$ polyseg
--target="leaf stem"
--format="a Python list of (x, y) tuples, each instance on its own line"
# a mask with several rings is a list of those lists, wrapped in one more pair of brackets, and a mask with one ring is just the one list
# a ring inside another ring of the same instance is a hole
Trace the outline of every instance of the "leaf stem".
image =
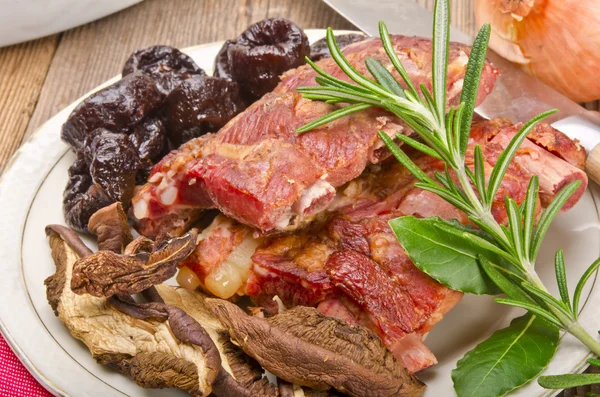
[(528, 281), (535, 286), (545, 292), (549, 292), (545, 286), (539, 277), (536, 271), (535, 270), (535, 265), (529, 262), (522, 262), (522, 265), (526, 272), (526, 276)]
[(600, 356), (600, 343), (594, 338), (576, 321), (571, 324), (571, 325), (567, 331), (574, 336), (593, 352), (596, 356)]
[[(593, 352), (596, 356), (600, 356), (600, 342), (598, 341), (587, 332), (576, 319), (567, 316), (555, 307), (550, 305), (547, 308), (553, 313), (563, 326), (564, 330), (574, 336)], [(528, 280), (534, 285), (543, 291), (548, 292), (542, 281), (539, 278), (535, 271), (527, 271)], [(534, 267), (530, 265), (532, 269)]]
[[(473, 187), (466, 171), (464, 160), (458, 159), (455, 158), (456, 163), (460, 165), (455, 170), (458, 180), (474, 211), (471, 215), (475, 218), (479, 220), (493, 230), (496, 234), (502, 238), (502, 243), (508, 246), (510, 244), (503, 230), (493, 217), (489, 209), (485, 208)], [(459, 158), (459, 155), (454, 156)]]
[[(502, 240), (501, 242), (509, 246), (511, 245), (504, 231), (492, 215), (489, 206), (484, 206), (474, 190), (465, 168), (464, 161), (456, 161), (456, 155), (455, 160), (459, 166), (455, 170), (457, 177), (466, 196), (476, 213), (472, 215), (495, 232)], [(600, 342), (596, 341), (577, 321), (573, 316), (568, 316), (556, 307), (548, 304), (548, 308), (561, 324), (565, 331), (573, 335), (592, 351), (595, 355), (600, 356)], [(544, 292), (548, 291), (535, 270), (535, 264), (521, 257), (519, 263), (525, 274), (524, 275), (530, 283)]]

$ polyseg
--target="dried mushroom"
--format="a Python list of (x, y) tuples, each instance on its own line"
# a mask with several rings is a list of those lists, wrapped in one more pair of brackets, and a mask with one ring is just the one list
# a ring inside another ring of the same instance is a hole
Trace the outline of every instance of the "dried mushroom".
[(88, 223), (88, 228), (89, 232), (97, 236), (98, 246), (100, 250), (105, 250), (112, 251), (116, 253), (121, 253), (125, 248), (133, 239), (129, 227), (127, 217), (120, 202), (117, 202), (101, 209), (92, 215)]
[(237, 397), (274, 397), (278, 396), (277, 388), (269, 383), (267, 379), (263, 377), (263, 369), (230, 341), (227, 331), (223, 329), (221, 324), (208, 309), (204, 308), (204, 297), (198, 293), (163, 285), (159, 285), (157, 289), (153, 287), (144, 292), (152, 291), (151, 297), (155, 302), (145, 303), (137, 303), (128, 295), (116, 295), (109, 298), (109, 302), (120, 311), (135, 318), (146, 320), (168, 320), (174, 335), (181, 341), (194, 344), (202, 345), (205, 350), (214, 349), (220, 356), (219, 360), (221, 367), (212, 385), (213, 393), (218, 396)]
[(149, 288), (144, 293), (150, 303), (136, 303), (131, 296), (121, 293), (105, 298), (74, 294), (69, 288), (74, 265), (78, 258), (86, 258), (94, 255), (73, 230), (53, 224), (46, 229), (57, 269), (56, 273), (45, 281), (48, 299), (56, 314), (76, 338), (82, 340), (88, 347), (96, 360), (129, 375), (141, 386), (151, 388), (178, 387), (193, 395), (206, 396), (212, 392), (216, 397), (278, 397), (278, 388), (268, 382), (261, 367), (230, 341), (228, 333), (220, 322), (204, 304), (205, 296), (200, 293), (164, 285)]
[(193, 252), (196, 246), (197, 231), (193, 229), (182, 237), (174, 238), (155, 244), (151, 253), (141, 252), (131, 255), (124, 255), (109, 251), (100, 251), (77, 261), (74, 266), (71, 284), (71, 289), (78, 294), (88, 293), (97, 297), (108, 297), (120, 293), (131, 294), (143, 291), (153, 285), (158, 284), (172, 277), (177, 272), (177, 264)]
[(208, 396), (213, 390), (212, 385), (220, 370), (220, 357), (205, 340), (199, 345), (183, 341), (173, 324), (183, 320), (189, 339), (195, 338), (202, 340), (203, 336), (197, 332), (199, 328), (192, 328), (187, 315), (181, 309), (171, 308), (169, 322), (153, 320), (141, 320), (122, 313), (107, 302), (107, 298), (100, 298), (89, 295), (77, 295), (70, 289), (73, 266), (79, 258), (91, 254), (75, 233), (69, 229), (58, 226), (51, 226), (46, 229), (56, 267), (56, 273), (45, 281), (48, 299), (58, 317), (68, 328), (73, 336), (87, 345), (96, 361), (110, 366), (130, 376), (142, 387), (174, 387), (182, 389), (195, 396)]
[(332, 390), (320, 391), (307, 388), (304, 388), (300, 386), (291, 384), (280, 379), (278, 379), (279, 395), (281, 397), (340, 397), (344, 395)]
[(154, 247), (154, 241), (144, 236), (140, 236), (129, 243), (124, 249), (123, 254), (128, 255), (134, 255), (140, 252), (151, 252)]
[[(161, 299), (167, 304), (181, 308), (204, 327), (217, 346), (221, 354), (222, 366), (225, 371), (231, 375), (232, 379), (219, 376), (213, 386), (216, 394), (231, 397), (274, 397), (278, 395), (277, 388), (263, 376), (264, 371), (256, 361), (248, 356), (238, 347), (231, 342), (229, 334), (222, 324), (208, 308), (204, 302), (206, 297), (199, 292), (188, 290), (184, 288), (175, 288), (163, 285), (156, 285), (156, 290)], [(219, 394), (217, 389), (221, 390), (225, 393)]]
[(228, 329), (233, 340), (237, 344), (249, 355), (254, 358), (266, 369), (284, 380), (302, 386), (324, 391), (333, 388), (350, 396), (361, 397), (365, 396), (384, 397), (421, 396), (425, 386), (415, 377), (408, 373), (385, 347), (379, 338), (363, 327), (349, 325), (338, 319), (326, 317), (313, 308), (297, 307), (268, 319), (263, 319), (249, 316), (237, 306), (226, 301), (207, 298), (206, 303)]

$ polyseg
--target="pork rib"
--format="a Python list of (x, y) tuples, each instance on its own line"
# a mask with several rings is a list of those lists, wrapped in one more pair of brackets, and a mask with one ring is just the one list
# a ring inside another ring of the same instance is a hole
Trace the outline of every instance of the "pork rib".
[[(410, 215), (421, 217), (434, 216), (468, 222), (466, 215), (431, 193), (413, 187), (415, 180), (400, 164), (392, 161), (385, 164), (371, 166), (359, 177), (340, 188), (334, 201), (315, 223), (304, 229), (292, 233), (255, 239), (252, 229), (221, 216), (201, 235), (196, 251), (183, 265), (194, 274), (195, 284), (224, 299), (239, 294), (248, 294), (257, 305), (275, 313), (279, 306), (272, 299), (276, 295), (288, 306), (303, 305), (314, 306), (326, 314), (340, 317), (350, 322), (362, 323), (381, 336), (384, 342), (411, 372), (415, 372), (436, 363), (436, 359), (422, 341), (423, 336), (459, 301), (462, 295), (443, 286), (416, 268), (393, 234), (387, 222), (397, 216)], [(533, 174), (539, 174), (540, 186), (564, 186), (564, 180), (581, 180), (584, 187), (587, 182), (586, 175), (579, 168), (548, 152), (538, 138), (541, 133), (554, 135), (555, 141), (563, 142), (556, 149), (577, 165), (581, 150), (574, 141), (563, 139), (564, 135), (548, 126), (539, 125), (509, 168), (493, 205), (494, 216), (501, 224), (507, 220), (503, 200), (506, 195), (520, 203), (524, 200), (528, 182)], [(499, 139), (513, 136), (517, 128), (505, 119), (474, 122), (467, 155), (470, 159), (475, 144), (480, 144), (488, 155), (486, 169), (491, 169)], [(441, 161), (412, 153), (413, 161), (428, 174), (444, 169)], [(545, 207), (548, 202), (543, 196), (537, 208)], [(548, 200), (557, 192), (548, 190)], [(575, 201), (581, 196), (577, 191)]]
[[(186, 143), (156, 165), (146, 185), (138, 190), (133, 200), (133, 212), (139, 232), (152, 237), (162, 231), (181, 232), (189, 221), (193, 221), (200, 209), (217, 208), (227, 215), (262, 232), (277, 230), (293, 230), (308, 223), (331, 203), (338, 187), (359, 176), (368, 164), (379, 162), (387, 153), (377, 135), (379, 129), (393, 136), (399, 133), (409, 134), (410, 130), (398, 119), (378, 109), (371, 109), (350, 115), (300, 136), (296, 135), (296, 129), (317, 118), (334, 110), (336, 106), (304, 99), (295, 91), (296, 87), (315, 85), (315, 73), (308, 65), (287, 73), (275, 91), (265, 96), (231, 121), (216, 134), (209, 134)], [(413, 37), (393, 36), (393, 45), (414, 82), (431, 86), (431, 40)], [(462, 44), (451, 43), (449, 56), (448, 103), (454, 105), (458, 101), (470, 49)], [(391, 66), (379, 39), (370, 39), (344, 48), (344, 52), (358, 72), (367, 73), (364, 61), (367, 57), (377, 58), (386, 66)], [(483, 71), (479, 99), (483, 99), (493, 86), (497, 72), (490, 64), (486, 64)], [(342, 72), (331, 59), (324, 59), (318, 63), (325, 71), (341, 77)]]

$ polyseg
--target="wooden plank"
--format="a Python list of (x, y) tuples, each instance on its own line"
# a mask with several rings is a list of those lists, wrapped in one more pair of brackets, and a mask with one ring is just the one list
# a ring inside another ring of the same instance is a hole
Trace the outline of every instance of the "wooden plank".
[(20, 145), (36, 103), (57, 45), (58, 34), (41, 39), (0, 49), (0, 127), (0, 173), (12, 155)]
[(335, 29), (344, 29), (351, 30), (356, 29), (353, 25), (326, 5), (326, 4), (319, 0), (286, 0), (280, 1), (274, 0), (269, 2), (267, 17), (271, 17), (280, 16), (292, 20), (301, 27), (305, 29), (312, 28), (324, 28), (331, 27)]
[(342, 29), (349, 29), (353, 26), (319, 0), (282, 1), (250, 0), (201, 1), (193, 0), (147, 0), (139, 4), (114, 15), (64, 33), (49, 71), (47, 81), (42, 90), (39, 101), (27, 130), (28, 135), (51, 116), (88, 91), (120, 72), (123, 64), (131, 52), (155, 44), (165, 44), (177, 47), (183, 47), (236, 37), (250, 24), (269, 16), (283, 16), (291, 19), (304, 28), (323, 28), (329, 26)]

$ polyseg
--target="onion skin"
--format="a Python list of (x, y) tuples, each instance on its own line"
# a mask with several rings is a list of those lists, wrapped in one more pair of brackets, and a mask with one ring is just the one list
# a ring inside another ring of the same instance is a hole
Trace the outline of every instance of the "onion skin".
[(488, 22), (493, 27), (489, 47), (505, 58), (520, 65), (522, 69), (538, 78), (550, 86), (577, 102), (586, 102), (600, 99), (600, 78), (597, 73), (600, 68), (600, 0), (476, 0), (475, 5), (476, 22), (479, 27)]

